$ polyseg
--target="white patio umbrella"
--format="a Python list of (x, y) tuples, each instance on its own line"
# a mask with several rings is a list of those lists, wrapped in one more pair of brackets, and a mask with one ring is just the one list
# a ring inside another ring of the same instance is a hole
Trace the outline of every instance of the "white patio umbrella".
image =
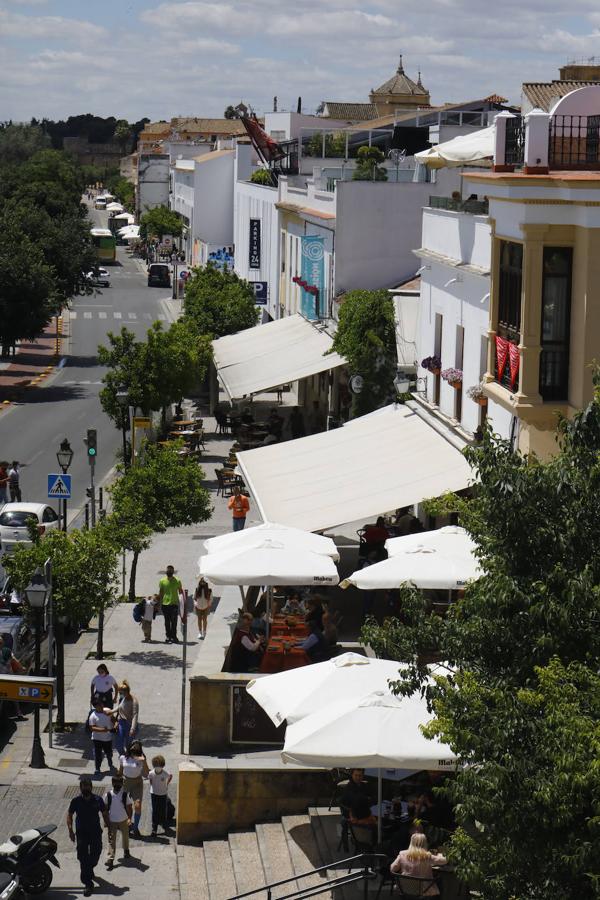
[(321, 586), (338, 584), (339, 578), (335, 564), (330, 557), (309, 551), (288, 549), (280, 542), (264, 540), (238, 550), (219, 553), (210, 553), (200, 559), (199, 566), (200, 574), (216, 585), (267, 585), (317, 585)]
[(107, 211), (121, 212), (125, 209), (124, 208), (120, 203), (116, 202), (111, 202), (106, 206)]
[(353, 585), (363, 590), (392, 589), (407, 581), (421, 589), (454, 590), (464, 587), (467, 581), (481, 577), (482, 571), (474, 554), (476, 546), (465, 530), (457, 526), (448, 526), (434, 531), (388, 539), (385, 545), (389, 555), (388, 559), (356, 571), (341, 583), (343, 588)]
[(303, 551), (304, 550), (331, 557), (335, 562), (339, 562), (339, 555), (335, 543), (331, 538), (287, 526), (267, 522), (243, 530), (211, 538), (204, 542), (204, 546), (209, 554), (225, 552), (231, 550), (240, 550), (245, 547), (252, 546), (265, 540), (271, 540), (282, 544), (286, 549)]
[(329, 660), (311, 665), (262, 677), (248, 683), (247, 691), (277, 726), (285, 720), (290, 724), (299, 720), (332, 703), (343, 703), (375, 691), (389, 691), (389, 682), (398, 678), (400, 666), (397, 662), (367, 657), (356, 653), (348, 652)]
[(451, 167), (472, 165), (477, 166), (490, 166), (494, 155), (495, 133), (495, 124), (468, 134), (458, 136), (452, 139), (415, 154), (416, 161), (426, 165), (431, 168)]
[[(311, 766), (338, 767), (372, 767), (378, 769), (378, 800), (381, 813), (381, 769), (387, 767), (417, 770), (451, 770), (456, 763), (456, 758), (448, 746), (436, 739), (427, 740), (419, 727), (430, 720), (425, 700), (418, 694), (407, 697), (397, 697), (386, 691), (378, 691), (343, 702), (331, 703), (288, 727), (281, 756), (283, 761)], [(378, 834), (381, 841), (381, 814), (378, 820)]]
[(118, 230), (118, 234), (124, 237), (132, 235), (139, 236), (140, 227), (139, 225), (131, 224), (123, 227)]
[(123, 212), (116, 215), (115, 214), (114, 219), (120, 222), (121, 221), (125, 222), (128, 224), (133, 224), (135, 221), (135, 216), (130, 213)]

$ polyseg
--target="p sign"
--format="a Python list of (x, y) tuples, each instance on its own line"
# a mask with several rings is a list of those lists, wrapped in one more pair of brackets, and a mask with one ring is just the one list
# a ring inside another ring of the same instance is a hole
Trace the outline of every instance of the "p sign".
[(268, 282), (253, 282), (252, 285), (254, 289), (255, 293), (255, 302), (257, 305), (264, 306), (267, 304), (268, 294)]

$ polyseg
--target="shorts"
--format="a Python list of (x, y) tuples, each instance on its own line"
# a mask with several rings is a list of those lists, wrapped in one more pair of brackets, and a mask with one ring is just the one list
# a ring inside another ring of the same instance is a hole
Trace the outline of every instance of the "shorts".
[(125, 776), (123, 780), (123, 788), (129, 795), (133, 801), (142, 800), (143, 796), (143, 777), (139, 776), (135, 778), (129, 778)]

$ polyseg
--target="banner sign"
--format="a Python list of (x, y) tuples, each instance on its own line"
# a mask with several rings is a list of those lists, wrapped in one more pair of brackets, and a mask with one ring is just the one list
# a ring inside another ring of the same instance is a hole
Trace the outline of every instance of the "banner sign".
[(520, 363), (520, 356), (518, 346), (511, 342), (509, 342), (508, 349), (509, 355), (510, 377), (510, 391), (514, 390), (517, 381)]
[(260, 269), (261, 265), (261, 219), (250, 219), (249, 246), (249, 269)]
[(253, 288), (255, 293), (255, 303), (260, 306), (266, 306), (268, 298), (268, 282), (264, 282), (251, 282)]
[(301, 277), (302, 288), (301, 313), (308, 319), (316, 319), (324, 316), (324, 283), (325, 279), (324, 264), (324, 237), (315, 235), (306, 235), (301, 237)]
[(497, 374), (498, 382), (502, 379), (508, 358), (509, 344), (508, 340), (497, 335), (495, 339), (496, 343)]

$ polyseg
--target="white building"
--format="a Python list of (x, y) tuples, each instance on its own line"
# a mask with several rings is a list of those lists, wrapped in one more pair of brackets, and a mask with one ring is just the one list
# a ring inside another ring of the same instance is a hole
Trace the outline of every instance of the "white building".
[(204, 154), (192, 159), (177, 159), (172, 168), (172, 185), (170, 207), (181, 216), (186, 227), (185, 236), (186, 259), (193, 265), (205, 265), (211, 254), (224, 249), (230, 256), (233, 239), (234, 149), (226, 149)]
[(147, 211), (159, 206), (168, 206), (169, 198), (169, 155), (160, 153), (141, 154), (138, 157), (138, 167), (136, 209), (138, 217)]

